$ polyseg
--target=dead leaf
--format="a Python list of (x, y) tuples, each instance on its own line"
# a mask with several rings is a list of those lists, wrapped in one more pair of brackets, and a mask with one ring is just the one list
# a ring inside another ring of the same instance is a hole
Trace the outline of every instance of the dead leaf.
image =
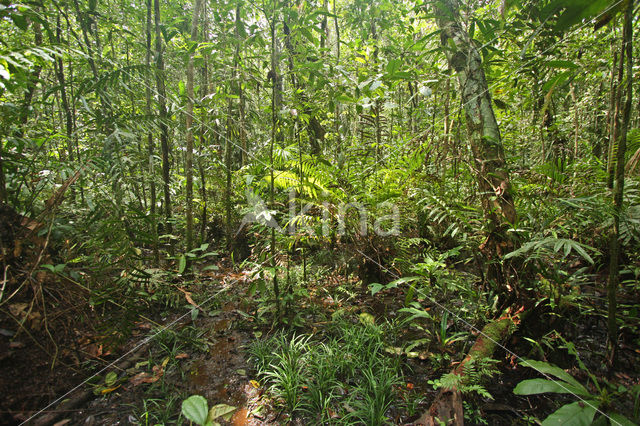
[(69, 423), (70, 423), (71, 419), (65, 419), (60, 421), (56, 423), (55, 422), (53, 426), (63, 426)]
[(185, 298), (189, 304), (195, 307), (203, 312), (205, 312), (199, 305), (195, 303), (191, 297), (191, 292), (189, 292), (179, 287), (177, 287), (178, 289), (179, 290), (184, 293), (185, 297)]
[(176, 354), (175, 359), (179, 360), (180, 359), (185, 359), (189, 358), (189, 355), (186, 353), (181, 353), (177, 355)]
[(160, 377), (153, 376), (150, 374), (146, 372), (141, 372), (130, 379), (130, 381), (133, 386), (137, 386), (143, 383), (152, 383), (156, 382), (159, 378)]
[(93, 358), (98, 358), (102, 356), (103, 354), (103, 349), (102, 345), (94, 343), (93, 343), (89, 345), (84, 349), (87, 354)]
[(16, 317), (22, 317), (26, 314), (25, 312), (29, 304), (25, 303), (17, 303), (9, 305), (9, 310), (12, 315)]

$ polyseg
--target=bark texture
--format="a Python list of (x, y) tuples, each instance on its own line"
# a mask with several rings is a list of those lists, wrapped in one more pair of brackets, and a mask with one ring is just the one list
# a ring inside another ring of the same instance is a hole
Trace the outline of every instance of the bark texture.
[(506, 283), (506, 273), (500, 265), (501, 256), (513, 250), (514, 242), (506, 232), (516, 220), (516, 216), (499, 128), (492, 106), (489, 90), (480, 55), (466, 31), (462, 26), (459, 12), (460, 6), (458, 0), (440, 0), (433, 5), (437, 23), (441, 31), (441, 42), (451, 68), (456, 72), (462, 96), (473, 159), (472, 165), (480, 191), (483, 209), (488, 228), (487, 238), (480, 248), (486, 258), (489, 269), (488, 278), (496, 281), (504, 292), (515, 290)]

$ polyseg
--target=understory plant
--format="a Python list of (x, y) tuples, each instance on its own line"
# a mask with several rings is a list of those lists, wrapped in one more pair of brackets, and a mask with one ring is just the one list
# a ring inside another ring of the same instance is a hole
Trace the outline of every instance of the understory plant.
[(269, 395), (284, 406), (291, 416), (298, 416), (311, 423), (318, 424), (337, 422), (349, 424), (367, 424), (376, 425), (389, 423), (388, 410), (396, 399), (396, 389), (403, 378), (399, 360), (388, 355), (385, 351), (384, 328), (369, 321), (354, 322), (339, 318), (329, 326), (327, 335), (289, 335), (281, 333), (268, 338), (255, 341), (248, 349), (259, 377), (269, 391)]
[(572, 395), (577, 401), (566, 403), (548, 416), (542, 422), (542, 426), (563, 424), (592, 425), (636, 425), (640, 419), (636, 408), (632, 414), (633, 421), (622, 415), (617, 411), (616, 406), (625, 395), (631, 394), (637, 397), (640, 389), (639, 385), (629, 388), (621, 385), (616, 387), (603, 379), (598, 379), (584, 364), (578, 356), (572, 343), (567, 342), (566, 348), (575, 356), (579, 367), (588, 377), (588, 382), (585, 386), (563, 369), (555, 365), (546, 362), (531, 360), (522, 360), (521, 365), (526, 367), (533, 368), (545, 377), (521, 381), (514, 389), (514, 393), (518, 395), (533, 395), (545, 393), (565, 394)]

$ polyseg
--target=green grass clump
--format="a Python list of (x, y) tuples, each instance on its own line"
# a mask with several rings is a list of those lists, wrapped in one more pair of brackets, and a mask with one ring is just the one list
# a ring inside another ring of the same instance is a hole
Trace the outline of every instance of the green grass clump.
[(283, 404), (291, 416), (300, 416), (310, 424), (356, 424), (379, 425), (388, 423), (387, 412), (396, 398), (395, 388), (403, 380), (399, 360), (385, 353), (384, 330), (379, 325), (353, 322), (341, 318), (331, 324), (326, 335), (320, 336), (279, 333), (271, 337), (253, 342), (248, 350), (259, 377), (268, 388), (272, 397)]

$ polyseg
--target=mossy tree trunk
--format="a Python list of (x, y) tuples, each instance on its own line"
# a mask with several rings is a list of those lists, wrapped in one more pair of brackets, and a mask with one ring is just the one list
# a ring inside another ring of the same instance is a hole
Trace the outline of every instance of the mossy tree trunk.
[(489, 269), (487, 277), (497, 283), (500, 292), (504, 295), (518, 291), (508, 283), (508, 272), (502, 266), (501, 257), (514, 249), (515, 242), (509, 235), (508, 230), (516, 221), (516, 215), (505, 157), (498, 125), (492, 106), (491, 98), (480, 55), (466, 31), (461, 24), (459, 0), (442, 0), (434, 3), (434, 10), (437, 23), (441, 31), (441, 44), (451, 68), (456, 72), (463, 102), (473, 158), (473, 167), (481, 194), (482, 206), (487, 224), (487, 239), (480, 247)]

